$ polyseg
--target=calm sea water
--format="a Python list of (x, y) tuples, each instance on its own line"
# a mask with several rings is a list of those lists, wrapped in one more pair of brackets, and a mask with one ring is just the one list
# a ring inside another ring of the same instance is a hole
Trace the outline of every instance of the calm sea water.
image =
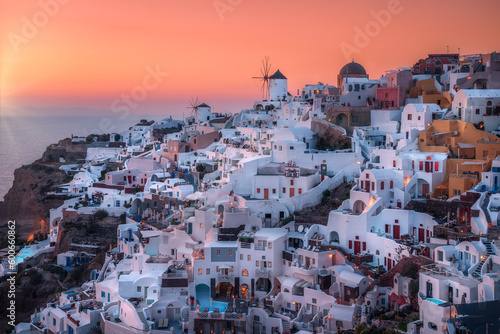
[[(167, 117), (158, 115), (151, 116), (147, 115), (136, 115), (130, 114), (125, 120), (118, 117), (93, 116), (0, 116), (0, 202), (10, 188), (14, 179), (14, 170), (23, 165), (28, 164), (41, 157), (47, 146), (60, 140), (71, 136), (72, 134), (76, 136), (86, 136), (93, 133), (99, 134), (110, 131), (104, 131), (99, 128), (104, 119), (111, 120), (113, 132), (120, 132), (125, 130), (137, 123), (140, 119), (157, 120)], [(104, 129), (111, 129), (106, 124)]]

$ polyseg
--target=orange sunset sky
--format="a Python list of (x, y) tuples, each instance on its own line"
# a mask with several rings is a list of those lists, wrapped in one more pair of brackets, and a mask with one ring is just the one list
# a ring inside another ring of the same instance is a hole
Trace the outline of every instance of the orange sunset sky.
[[(351, 57), (363, 65), (372, 78), (379, 78), (385, 71), (402, 66), (410, 66), (430, 53), (456, 52), (461, 48), (461, 54), (500, 51), (500, 19), (500, 0), (431, 0), (376, 0), (287, 0), (151, 0), (147, 1), (117, 0), (24, 0), (20, 1), (0, 0), (1, 57), (0, 62), (0, 103), (3, 113), (14, 113), (21, 109), (47, 113), (62, 113), (67, 108), (79, 107), (109, 111), (114, 101), (143, 83), (148, 68), (158, 67), (169, 74), (131, 111), (146, 114), (183, 114), (191, 96), (196, 96), (220, 112), (237, 112), (261, 97), (260, 84), (251, 77), (258, 75), (262, 59), (267, 55), (275, 71), (278, 67), (289, 79), (289, 91), (293, 94), (306, 84), (321, 82), (335, 84), (338, 71)], [(373, 30), (368, 42), (349, 56), (342, 51), (343, 44), (355, 47), (356, 29), (364, 30), (376, 22), (373, 13), (391, 13), (379, 30)]]

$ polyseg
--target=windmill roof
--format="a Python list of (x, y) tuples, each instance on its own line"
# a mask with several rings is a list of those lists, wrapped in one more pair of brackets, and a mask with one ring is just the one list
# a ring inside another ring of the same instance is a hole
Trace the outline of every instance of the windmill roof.
[(279, 69), (268, 79), (287, 79), (279, 70)]
[(201, 107), (211, 107), (209, 106), (205, 103), (203, 103), (197, 106), (198, 108)]

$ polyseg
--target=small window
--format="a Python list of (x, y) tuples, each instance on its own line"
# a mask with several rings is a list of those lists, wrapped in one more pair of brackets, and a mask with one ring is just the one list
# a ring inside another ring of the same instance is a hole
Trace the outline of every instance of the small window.
[(243, 254), (240, 254), (240, 260), (243, 260)]
[(274, 187), (272, 190), (273, 195), (274, 194), (276, 194), (276, 190)]
[(290, 180), (290, 185), (293, 186), (294, 184), (294, 180), (292, 180), (294, 179)]
[(478, 107), (475, 111), (476, 115), (479, 115), (480, 114), (480, 110)]
[(202, 271), (203, 272), (201, 268), (198, 270), (198, 274), (201, 275), (202, 275)]
[(294, 146), (290, 146), (290, 150), (294, 150)]
[(251, 261), (251, 256), (249, 253), (247, 256), (247, 260), (250, 261)]
[(268, 248), (271, 249), (272, 247), (272, 242), (269, 242), (268, 244)]
[(258, 189), (257, 187), (257, 193), (260, 193), (261, 192), (259, 187)]
[(137, 286), (137, 292), (141, 292), (141, 286)]
[(247, 269), (243, 269), (242, 274), (242, 276), (248, 276), (249, 274)]
[(258, 261), (256, 261), (256, 266), (259, 267), (260, 266), (260, 262)]
[(412, 120), (412, 114), (408, 114), (408, 118), (406, 119), (411, 120)]
[(206, 270), (206, 274), (209, 275), (210, 273), (210, 268), (207, 268)]
[(382, 181), (381, 184), (380, 188), (381, 186), (381, 190), (384, 190), (384, 181)]
[(385, 233), (390, 233), (390, 225), (389, 224), (385, 224)]
[(391, 179), (390, 184), (390, 189), (393, 189), (393, 182)]
[(286, 193), (286, 189), (287, 188), (283, 187), (282, 192), (285, 193)]

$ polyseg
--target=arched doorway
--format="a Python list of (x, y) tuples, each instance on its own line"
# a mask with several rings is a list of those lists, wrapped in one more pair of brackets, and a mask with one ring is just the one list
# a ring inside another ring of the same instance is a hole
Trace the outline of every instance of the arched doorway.
[(339, 235), (336, 231), (332, 231), (331, 233), (330, 231), (330, 243), (338, 243), (340, 239), (339, 240)]
[(353, 214), (358, 215), (360, 215), (364, 210), (366, 206), (364, 202), (360, 200), (358, 200), (354, 202), (353, 207)]
[(337, 115), (336, 120), (336, 124), (340, 126), (347, 126), (348, 124), (348, 118), (346, 114), (340, 113), (342, 114)]
[(264, 292), (269, 293), (269, 292), (271, 289), (271, 281), (267, 278), (260, 278), (256, 281), (256, 285), (255, 287), (256, 291)]
[(233, 294), (234, 288), (232, 284), (228, 282), (219, 282), (217, 286), (216, 285), (215, 297), (218, 298), (218, 297), (223, 298), (231, 298)]
[(249, 284), (242, 284), (240, 287), (240, 298), (244, 299), (248, 299), (250, 296), (250, 289), (248, 285)]

